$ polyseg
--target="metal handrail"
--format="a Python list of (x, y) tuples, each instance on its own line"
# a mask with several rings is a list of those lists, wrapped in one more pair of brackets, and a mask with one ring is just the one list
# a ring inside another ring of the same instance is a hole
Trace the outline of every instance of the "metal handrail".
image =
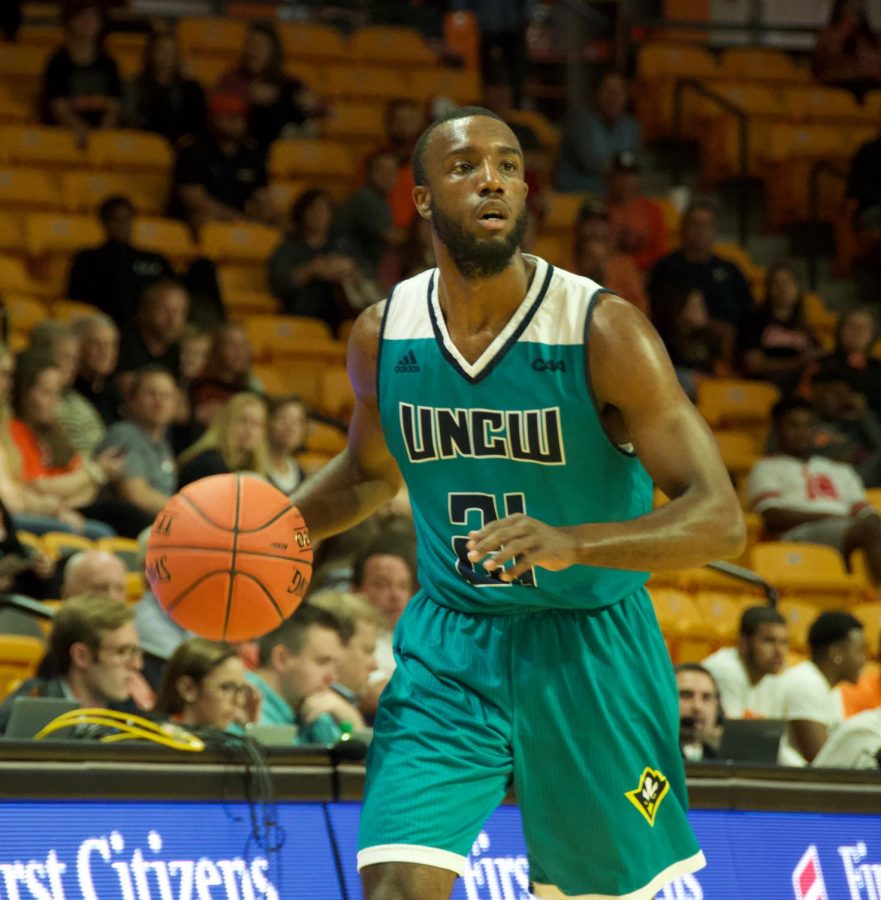
[[(690, 90), (713, 102), (736, 119), (738, 126), (738, 178), (745, 181), (749, 174), (748, 158), (749, 136), (749, 118), (744, 110), (728, 98), (711, 90), (693, 76), (677, 79), (674, 89), (674, 133), (680, 140), (683, 136), (682, 126), (684, 97), (686, 92)], [(741, 244), (745, 246), (748, 235), (749, 198), (746, 191), (742, 190), (738, 192), (737, 214), (739, 239)], [(674, 166), (674, 181), (679, 185), (682, 181), (680, 157), (678, 154)]]
[[(809, 178), (809, 193), (808, 214), (810, 223), (820, 222), (819, 197), (820, 176), (829, 175), (846, 182), (848, 178), (848, 172), (829, 160), (819, 160), (812, 165)], [(816, 253), (809, 253), (807, 260), (808, 283), (811, 290), (816, 290), (818, 278)]]
[(769, 607), (776, 607), (778, 602), (778, 591), (754, 571), (726, 561), (719, 560), (706, 564), (706, 567), (734, 579), (739, 580), (760, 588), (764, 592)]

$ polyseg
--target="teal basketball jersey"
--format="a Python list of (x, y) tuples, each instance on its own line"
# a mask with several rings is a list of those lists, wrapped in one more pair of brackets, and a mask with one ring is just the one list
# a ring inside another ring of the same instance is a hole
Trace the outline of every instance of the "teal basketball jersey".
[(477, 361), (468, 363), (450, 340), (437, 296), (438, 270), (430, 270), (399, 284), (388, 299), (382, 323), (377, 373), (377, 396), (385, 439), (409, 487), (418, 539), (420, 585), (436, 602), (463, 611), (498, 613), (546, 608), (594, 608), (611, 604), (633, 593), (645, 583), (646, 573), (576, 565), (557, 573), (535, 567), (511, 584), (467, 560), (467, 533), (495, 519), (520, 512), (553, 526), (626, 521), (652, 509), (652, 482), (642, 465), (629, 449), (614, 446), (603, 429), (592, 393), (586, 358), (593, 305), (604, 289), (590, 280), (553, 267), (541, 259), (530, 256), (536, 267), (529, 291), (512, 318)]

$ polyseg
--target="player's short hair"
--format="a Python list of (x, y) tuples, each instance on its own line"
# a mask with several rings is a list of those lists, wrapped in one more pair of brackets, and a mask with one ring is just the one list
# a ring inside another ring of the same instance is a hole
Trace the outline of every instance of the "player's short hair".
[(294, 614), (271, 632), (259, 639), (258, 646), (260, 666), (268, 665), (273, 648), (282, 644), (292, 655), (299, 655), (305, 644), (307, 633), (313, 626), (336, 632), (344, 644), (350, 640), (353, 633), (353, 628), (344, 624), (331, 612), (323, 608), (305, 603), (296, 610)]
[(808, 644), (811, 650), (812, 656), (816, 656), (827, 650), (831, 645), (848, 638), (850, 632), (856, 629), (863, 630), (863, 625), (859, 619), (849, 613), (837, 610), (822, 612), (812, 624), (808, 633)]
[(771, 416), (772, 420), (775, 424), (779, 424), (785, 416), (794, 411), (803, 410), (814, 414), (814, 410), (811, 404), (803, 398), (795, 397), (789, 397), (781, 400), (776, 403), (771, 410)]
[(119, 209), (126, 209), (133, 213), (136, 212), (136, 208), (130, 199), (123, 195), (111, 195), (104, 200), (98, 207), (98, 217), (102, 224), (106, 225), (112, 215)]
[(422, 132), (415, 145), (412, 156), (412, 162), (415, 185), (428, 185), (428, 179), (425, 164), (425, 156), (427, 145), (434, 130), (447, 122), (473, 117), (485, 117), (504, 122), (502, 117), (488, 109), (478, 106), (466, 106), (460, 107), (438, 117)]
[(105, 596), (88, 594), (70, 598), (61, 605), (53, 618), (46, 656), (47, 670), (53, 674), (64, 675), (69, 672), (71, 664), (70, 649), (74, 643), (83, 642), (94, 654), (98, 653), (103, 633), (116, 630), (134, 620), (134, 610), (125, 604)]
[(787, 625), (786, 620), (779, 610), (770, 606), (754, 606), (745, 610), (741, 617), (739, 631), (740, 635), (747, 638), (753, 637), (757, 633), (760, 626), (764, 624)]

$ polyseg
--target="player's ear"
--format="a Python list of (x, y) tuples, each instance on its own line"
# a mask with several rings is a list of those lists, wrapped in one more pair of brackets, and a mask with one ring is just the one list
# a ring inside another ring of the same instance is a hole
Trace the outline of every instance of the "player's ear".
[(412, 195), (418, 212), (421, 217), (427, 219), (431, 219), (431, 193), (428, 185), (415, 185)]

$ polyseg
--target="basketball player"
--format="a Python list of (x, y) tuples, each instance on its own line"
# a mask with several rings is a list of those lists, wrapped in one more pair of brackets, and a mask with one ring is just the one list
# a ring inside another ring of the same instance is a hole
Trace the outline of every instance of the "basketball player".
[[(526, 224), (523, 158), (514, 134), (501, 119), (485, 109), (464, 107), (427, 128), (414, 150), (415, 207), (431, 224), (438, 267), (399, 284), (386, 301), (364, 312), (352, 332), (348, 366), (357, 397), (347, 448), (294, 498), (316, 539), (350, 527), (395, 495), (402, 474), (409, 487), (419, 540), (419, 590), (395, 628), (396, 671), (381, 698), (368, 764), (358, 863), (369, 900), (440, 900), (448, 896), (484, 821), (513, 784), (523, 815), (534, 892), (538, 897), (651, 898), (666, 883), (705, 864), (687, 821), (684, 775), (678, 747), (678, 704), (672, 669), (644, 584), (648, 570), (685, 568), (739, 552), (745, 535), (739, 507), (709, 431), (681, 390), (661, 342), (641, 312), (596, 284), (517, 250)], [(652, 480), (672, 499), (652, 512)]]

